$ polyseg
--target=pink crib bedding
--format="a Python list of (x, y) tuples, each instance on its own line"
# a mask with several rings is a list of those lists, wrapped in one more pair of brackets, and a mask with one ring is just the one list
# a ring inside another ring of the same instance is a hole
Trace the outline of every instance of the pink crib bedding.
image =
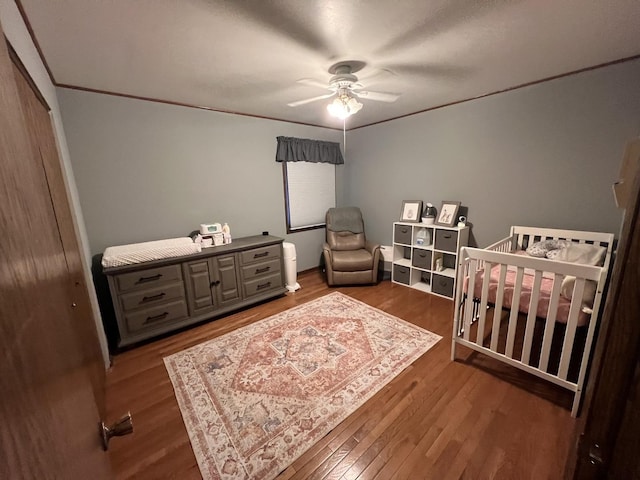
[[(541, 282), (539, 297), (536, 314), (537, 317), (546, 318), (549, 306), (553, 284), (553, 279), (543, 275)], [(524, 274), (518, 308), (519, 312), (526, 314), (528, 313), (531, 296), (534, 280), (534, 275), (527, 273), (528, 268)], [(513, 302), (514, 288), (517, 273), (515, 268), (508, 268), (506, 274), (503, 299), (503, 308), (510, 308)], [(488, 303), (495, 304), (498, 290), (500, 271), (500, 266), (496, 265), (491, 270), (489, 285)], [(560, 323), (567, 323), (571, 304), (571, 301), (560, 294), (559, 299), (556, 321)], [(474, 288), (474, 297), (479, 299), (482, 295), (482, 288), (484, 271), (479, 271), (476, 276)], [(581, 310), (578, 319), (578, 326), (583, 326), (588, 324), (591, 315)], [(467, 284), (465, 286), (465, 293), (468, 289)], [(468, 284), (468, 278), (464, 281)]]

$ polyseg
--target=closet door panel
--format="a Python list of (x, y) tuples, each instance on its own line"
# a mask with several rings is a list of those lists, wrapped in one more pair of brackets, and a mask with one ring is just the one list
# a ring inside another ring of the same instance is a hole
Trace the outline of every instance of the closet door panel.
[(73, 312), (75, 328), (74, 332), (82, 346), (85, 363), (89, 369), (97, 405), (102, 416), (106, 414), (105, 397), (105, 370), (97, 334), (82, 262), (80, 245), (77, 239), (75, 223), (70, 206), (70, 200), (63, 173), (49, 109), (17, 57), (13, 55), (13, 70), (20, 101), (31, 136), (37, 161), (43, 170), (63, 249), (68, 272), (69, 287), (72, 297)]
[(76, 333), (80, 327), (73, 312), (73, 298), (69, 270), (49, 186), (38, 148), (38, 136), (27, 119), (25, 106), (18, 89), (22, 78), (14, 69), (5, 42), (0, 42), (0, 224), (2, 228), (2, 241), (0, 245), (0, 276), (2, 280), (2, 299), (0, 303), (0, 390), (3, 396), (0, 406), (0, 420), (2, 427), (0, 438), (0, 478), (111, 478), (108, 456), (101, 449), (96, 427), (99, 417), (92, 384), (87, 374), (84, 348)]

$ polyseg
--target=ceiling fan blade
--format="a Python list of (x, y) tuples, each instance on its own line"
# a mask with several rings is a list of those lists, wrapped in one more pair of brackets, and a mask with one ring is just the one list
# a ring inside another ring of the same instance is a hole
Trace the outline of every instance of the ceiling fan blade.
[(364, 90), (362, 91), (353, 91), (354, 94), (359, 97), (377, 101), (387, 102), (390, 103), (395, 101), (399, 98), (401, 94), (389, 92), (382, 92), (368, 91)]
[(294, 107), (302, 105), (316, 101), (328, 98), (334, 95), (336, 93), (334, 92), (302, 100), (289, 103), (287, 105), (291, 107)]
[(309, 78), (304, 78), (297, 81), (297, 83), (299, 83), (310, 86), (315, 87), (326, 89), (328, 88), (328, 84), (326, 83), (321, 82), (317, 80)]

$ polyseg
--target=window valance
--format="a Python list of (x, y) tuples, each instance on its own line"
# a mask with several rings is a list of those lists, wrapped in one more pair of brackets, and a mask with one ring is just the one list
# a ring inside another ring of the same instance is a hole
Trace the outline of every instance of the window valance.
[(323, 141), (318, 140), (278, 136), (277, 141), (276, 162), (295, 162), (302, 161), (316, 163), (344, 164), (344, 160), (341, 152), (339, 143), (335, 142)]

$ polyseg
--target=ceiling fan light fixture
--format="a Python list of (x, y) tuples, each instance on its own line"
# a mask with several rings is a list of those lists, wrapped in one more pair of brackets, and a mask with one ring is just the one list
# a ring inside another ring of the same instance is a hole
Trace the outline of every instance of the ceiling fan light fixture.
[(327, 107), (327, 109), (332, 116), (342, 119), (345, 119), (361, 110), (362, 104), (355, 98), (347, 94), (343, 94), (335, 98)]

